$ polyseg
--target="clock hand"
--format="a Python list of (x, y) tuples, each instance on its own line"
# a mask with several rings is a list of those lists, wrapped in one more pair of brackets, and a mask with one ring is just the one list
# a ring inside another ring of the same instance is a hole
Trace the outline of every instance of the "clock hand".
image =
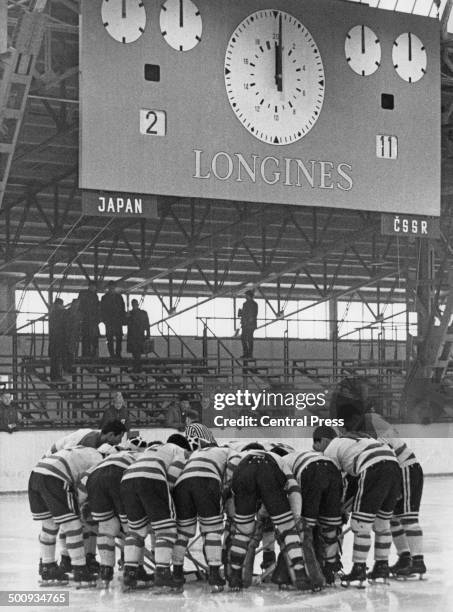
[(409, 31), (408, 36), (408, 60), (411, 61), (412, 61), (412, 41), (411, 34)]
[(180, 28), (183, 28), (184, 23), (183, 18), (183, 0), (179, 0), (179, 24)]
[(122, 0), (122, 18), (125, 19), (127, 15), (126, 14), (126, 0)]
[(282, 58), (282, 18), (280, 13), (279, 18), (279, 23), (278, 44), (276, 47), (276, 79), (277, 91), (282, 92), (283, 90), (283, 81)]
[(365, 52), (365, 34), (364, 25), (362, 25), (361, 28), (361, 51), (363, 55)]

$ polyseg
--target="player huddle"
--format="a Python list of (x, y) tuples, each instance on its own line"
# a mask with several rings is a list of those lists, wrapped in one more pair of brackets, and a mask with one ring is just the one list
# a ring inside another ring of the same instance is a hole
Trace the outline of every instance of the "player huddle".
[[(313, 451), (297, 451), (284, 444), (242, 444), (238, 441), (219, 446), (206, 426), (195, 424), (187, 426), (185, 435), (175, 433), (166, 440), (147, 443), (139, 437), (120, 445), (125, 426), (114, 420), (101, 431), (80, 430), (56, 442), (34, 468), (29, 480), (29, 499), (33, 519), (41, 521), (39, 570), (43, 584), (67, 583), (70, 570), (78, 586), (95, 585), (98, 577), (106, 587), (115, 573), (115, 541), (123, 541), (123, 589), (128, 590), (147, 585), (159, 590), (182, 592), (185, 580), (184, 566), (190, 540), (195, 537), (198, 525), (203, 543), (204, 562), (195, 561), (205, 572), (213, 592), (222, 590), (227, 580), (230, 590), (237, 591), (251, 584), (255, 551), (262, 540), (262, 579), (303, 590), (320, 590), (325, 584), (333, 585), (338, 574), (343, 586), (393, 575), (406, 577), (426, 573), (422, 551), (422, 534), (418, 520), (423, 481), (422, 468), (404, 442), (397, 438), (378, 438), (360, 431), (345, 431), (340, 437), (332, 427), (320, 426), (313, 431)], [(354, 539), (351, 572), (341, 572), (342, 529), (349, 520)], [(374, 566), (368, 574), (366, 564), (374, 531)], [(393, 538), (399, 559), (390, 569), (388, 563)], [(55, 559), (58, 532), (63, 553), (59, 566)], [(144, 567), (145, 556), (153, 558), (154, 574), (149, 574)], [(152, 553), (145, 549), (145, 538), (151, 533)], [(276, 559), (275, 542), (281, 551)]]

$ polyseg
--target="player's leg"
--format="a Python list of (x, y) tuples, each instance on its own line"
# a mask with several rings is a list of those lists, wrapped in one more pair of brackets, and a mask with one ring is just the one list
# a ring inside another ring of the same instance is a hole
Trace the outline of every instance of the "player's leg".
[(239, 465), (234, 473), (232, 481), (232, 489), (234, 496), (235, 511), (233, 523), (233, 535), (230, 550), (230, 560), (231, 570), (229, 578), (229, 585), (232, 590), (238, 590), (242, 588), (242, 569), (247, 552), (248, 546), (253, 534), (255, 527), (255, 516), (258, 504), (258, 494), (256, 482), (256, 465), (247, 461), (243, 461)]
[(176, 514), (172, 498), (169, 491), (168, 484), (162, 480), (153, 480), (150, 481), (146, 491), (142, 491), (141, 497), (155, 537), (155, 587), (174, 587), (178, 586), (173, 579), (170, 568), (172, 558), (173, 550), (177, 540), (177, 533)]
[(219, 571), (222, 560), (222, 547), (223, 517), (221, 497), (220, 482), (213, 478), (194, 478), (193, 497), (199, 518), (200, 528), (203, 539), (205, 556), (209, 567), (209, 584), (216, 590), (221, 590), (225, 583), (221, 576)]
[[(373, 486), (373, 473), (370, 468), (360, 474), (357, 480), (357, 490), (352, 504), (351, 525), (351, 529), (353, 533), (353, 543), (352, 568), (350, 573), (342, 575), (342, 585), (347, 586), (350, 582), (357, 581), (362, 585), (366, 578), (366, 562), (371, 546), (371, 531), (377, 510), (372, 494)], [(380, 507), (381, 500), (378, 503)]]
[(124, 551), (124, 559), (123, 584), (125, 589), (132, 589), (136, 588), (139, 578), (139, 568), (142, 563), (144, 552), (145, 539), (148, 532), (149, 524), (149, 520), (141, 498), (141, 492), (142, 488), (146, 488), (148, 479), (142, 478), (132, 478), (121, 482), (120, 491), (121, 497), (128, 523), (128, 530), (125, 538)]
[(195, 536), (197, 521), (197, 514), (195, 505), (192, 494), (192, 478), (189, 478), (176, 485), (173, 495), (177, 519), (177, 536), (172, 555), (173, 571), (173, 577), (174, 581), (178, 586), (182, 586), (184, 582), (184, 560), (189, 540)]
[(412, 573), (424, 574), (426, 570), (423, 555), (423, 533), (419, 523), (419, 512), (423, 488), (423, 473), (421, 465), (417, 463), (402, 469), (403, 496), (395, 508), (395, 513), (392, 519), (392, 534), (399, 557), (397, 564), (391, 570), (398, 575), (408, 575)]
[(379, 486), (381, 496), (385, 491), (385, 496), (378, 511), (373, 525), (373, 529), (375, 533), (375, 563), (373, 569), (367, 576), (372, 579), (383, 578), (385, 581), (389, 575), (388, 561), (392, 539), (390, 527), (390, 519), (393, 514), (396, 503), (401, 491), (401, 470), (398, 463), (394, 462), (385, 461), (378, 464), (377, 473), (375, 476), (375, 487)]
[(342, 567), (340, 556), (339, 533), (341, 533), (342, 520), (341, 515), (341, 508), (343, 489), (343, 484), (340, 471), (333, 465), (325, 463), (322, 468), (327, 478), (328, 483), (322, 494), (319, 509), (319, 525), (321, 540), (323, 563), (323, 571), (328, 584), (333, 584), (335, 580), (335, 573), (339, 571)]
[(300, 537), (296, 527), (295, 519), (293, 515), (285, 489), (286, 483), (286, 477), (275, 462), (273, 460), (266, 462), (261, 462), (256, 465), (257, 470), (256, 479), (259, 496), (270, 516), (276, 530), (279, 543), (284, 552), (289, 565), (294, 571), (295, 584), (298, 589), (305, 590), (318, 586), (309, 579), (305, 571)]

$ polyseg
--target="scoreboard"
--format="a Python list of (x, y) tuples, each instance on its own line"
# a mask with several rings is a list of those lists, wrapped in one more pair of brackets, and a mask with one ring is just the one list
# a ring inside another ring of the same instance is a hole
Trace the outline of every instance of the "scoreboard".
[(81, 96), (80, 188), (88, 190), (331, 207), (437, 216), (440, 212), (440, 26), (436, 19), (371, 8), (361, 4), (336, 0), (88, 0), (83, 0), (81, 22)]

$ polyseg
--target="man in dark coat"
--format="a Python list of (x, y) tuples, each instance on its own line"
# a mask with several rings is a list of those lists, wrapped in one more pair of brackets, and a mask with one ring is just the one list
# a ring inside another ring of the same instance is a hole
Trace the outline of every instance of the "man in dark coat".
[(101, 320), (105, 323), (107, 344), (110, 357), (121, 358), (122, 340), (123, 334), (122, 327), (126, 322), (126, 313), (124, 300), (115, 282), (111, 281), (108, 284), (107, 294), (106, 292), (101, 300)]
[(67, 330), (67, 312), (64, 307), (62, 298), (56, 298), (49, 312), (49, 344), (48, 349), (50, 360), (50, 379), (54, 381), (62, 379), (63, 366), (66, 362), (67, 340), (66, 336)]
[(149, 320), (148, 315), (146, 311), (139, 308), (138, 300), (134, 298), (131, 302), (132, 308), (127, 317), (127, 351), (132, 354), (134, 361), (134, 371), (140, 371), (140, 360), (141, 356), (145, 351), (145, 338), (150, 339)]
[(79, 311), (81, 319), (81, 329), (82, 357), (96, 357), (98, 354), (98, 342), (99, 330), (98, 326), (100, 319), (100, 305), (96, 290), (96, 286), (93, 281), (89, 281), (87, 289), (81, 290), (78, 297), (79, 305)]
[(10, 433), (12, 433), (17, 430), (18, 424), (20, 420), (16, 407), (12, 404), (13, 400), (13, 395), (7, 391), (2, 391), (0, 398), (0, 431), (4, 431)]
[(253, 335), (257, 325), (257, 321), (258, 307), (257, 303), (253, 300), (254, 294), (252, 290), (249, 290), (245, 292), (246, 300), (238, 313), (241, 319), (241, 338), (243, 350), (242, 358), (253, 358)]

